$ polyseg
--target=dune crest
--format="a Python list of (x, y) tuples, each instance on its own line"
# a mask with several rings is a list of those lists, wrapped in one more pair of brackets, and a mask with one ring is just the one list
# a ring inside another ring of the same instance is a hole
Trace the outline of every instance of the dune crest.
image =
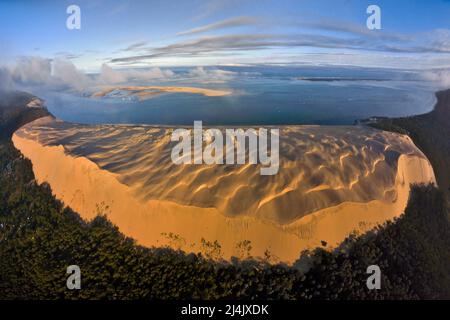
[[(187, 251), (200, 252), (207, 250), (201, 244), (202, 237), (208, 241), (219, 241), (224, 259), (239, 254), (238, 243), (244, 240), (251, 240), (253, 256), (263, 256), (266, 249), (282, 261), (293, 262), (303, 249), (319, 246), (322, 240), (334, 247), (352, 231), (364, 232), (378, 224), (401, 214), (406, 205), (410, 183), (435, 182), (433, 171), (428, 161), (407, 136), (354, 126), (325, 127), (317, 126), (289, 126), (280, 128), (280, 170), (276, 176), (261, 176), (257, 165), (175, 165), (170, 161), (171, 127), (104, 125), (94, 126), (70, 124), (46, 117), (27, 125), (15, 133), (13, 140), (16, 147), (33, 162), (33, 168), (38, 182), (49, 181), (56, 196), (87, 219), (92, 219), (97, 213), (97, 206), (110, 206), (106, 212), (109, 218), (123, 233), (134, 238), (142, 245), (153, 246), (170, 245)], [(167, 236), (170, 232), (179, 236), (177, 242)]]

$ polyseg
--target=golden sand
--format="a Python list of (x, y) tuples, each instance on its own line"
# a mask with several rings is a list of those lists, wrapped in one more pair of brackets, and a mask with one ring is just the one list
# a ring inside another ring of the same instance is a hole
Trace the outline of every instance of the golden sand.
[(129, 91), (129, 94), (137, 96), (140, 100), (144, 100), (163, 93), (187, 93), (200, 94), (213, 97), (230, 95), (232, 93), (230, 91), (191, 87), (165, 86), (118, 86), (116, 87), (110, 87), (94, 93), (90, 96), (95, 98), (99, 97), (103, 97), (108, 94), (116, 90)]
[[(280, 170), (278, 175), (267, 177), (260, 176), (258, 166), (190, 165), (175, 166), (170, 160), (170, 129), (147, 126), (86, 126), (69, 124), (51, 119), (41, 119), (22, 128), (13, 137), (14, 145), (27, 157), (32, 160), (34, 173), (38, 182), (49, 182), (56, 196), (88, 220), (93, 218), (101, 207), (110, 206), (105, 212), (110, 220), (125, 234), (145, 246), (169, 245), (190, 252), (204, 251), (200, 240), (219, 241), (224, 259), (239, 254), (238, 243), (244, 240), (251, 241), (253, 256), (263, 256), (266, 249), (282, 261), (291, 262), (296, 260), (302, 250), (319, 246), (321, 241), (325, 241), (331, 246), (337, 246), (351, 231), (364, 232), (385, 221), (400, 215), (406, 206), (410, 183), (435, 182), (433, 171), (428, 161), (407, 136), (356, 127), (291, 126), (282, 128), (280, 135)], [(170, 232), (179, 236), (176, 240), (166, 237)]]

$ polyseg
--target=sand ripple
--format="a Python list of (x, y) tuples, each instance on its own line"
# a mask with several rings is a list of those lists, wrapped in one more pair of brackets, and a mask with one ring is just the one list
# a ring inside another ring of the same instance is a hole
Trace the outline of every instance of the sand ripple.
[[(319, 240), (338, 241), (351, 231), (361, 228), (361, 223), (378, 223), (399, 214), (406, 204), (409, 183), (435, 181), (432, 170), (423, 154), (407, 136), (356, 126), (289, 126), (280, 128), (280, 168), (278, 174), (271, 176), (260, 176), (259, 165), (174, 165), (169, 157), (174, 143), (170, 141), (171, 127), (111, 125), (86, 125), (72, 124), (47, 118), (38, 120), (20, 129), (15, 135), (14, 142), (25, 155), (31, 158), (42, 179), (50, 179), (49, 168), (36, 167), (38, 155), (32, 153), (24, 141), (32, 140), (44, 147), (61, 148), (67, 157), (85, 159), (113, 177), (121, 185), (126, 186), (133, 200), (140, 204), (158, 203), (160, 210), (163, 202), (168, 204), (162, 212), (173, 210), (191, 212), (182, 219), (186, 230), (169, 219), (165, 229), (161, 227), (157, 231), (176, 232), (192, 242), (198, 242), (200, 236), (209, 236), (211, 240), (221, 239), (225, 256), (235, 254), (234, 245), (240, 239), (251, 239), (257, 254), (261, 255), (269, 245), (283, 261), (292, 261), (300, 250), (317, 244)], [(127, 232), (148, 246), (164, 240), (154, 236), (145, 238), (145, 231), (133, 231), (132, 221), (134, 212), (116, 213), (116, 223), (121, 227), (119, 215), (127, 214)], [(223, 223), (223, 230), (202, 231), (201, 226), (208, 230), (207, 220), (200, 222), (193, 217), (192, 208), (214, 217)], [(83, 210), (80, 201), (89, 196), (81, 184), (74, 194), (64, 196), (64, 201), (76, 209)], [(199, 224), (199, 230), (190, 228), (187, 218), (191, 214), (191, 224)], [(269, 234), (278, 239), (263, 240)], [(136, 213), (135, 222), (145, 213)], [(62, 187), (54, 193), (64, 193)], [(380, 213), (376, 210), (393, 211)], [(159, 221), (153, 216), (153, 223)], [(150, 217), (146, 223), (152, 224)]]

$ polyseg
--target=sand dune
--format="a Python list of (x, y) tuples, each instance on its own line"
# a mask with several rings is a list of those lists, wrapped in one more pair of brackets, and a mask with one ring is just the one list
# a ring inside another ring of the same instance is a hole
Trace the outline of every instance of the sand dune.
[(94, 98), (104, 97), (109, 95), (113, 93), (117, 93), (121, 96), (134, 96), (141, 100), (145, 100), (163, 93), (188, 93), (201, 94), (207, 96), (223, 96), (232, 94), (230, 91), (191, 87), (164, 86), (118, 86), (114, 87), (109, 87), (100, 91), (97, 91), (90, 96)]
[[(48, 181), (51, 185), (55, 195), (87, 219), (94, 218), (98, 206), (109, 206), (108, 217), (126, 234), (134, 238), (141, 244), (149, 246), (171, 245), (189, 251), (204, 251), (200, 240), (217, 241), (221, 244), (224, 259), (239, 254), (237, 244), (244, 240), (251, 240), (253, 256), (262, 256), (266, 249), (283, 261), (292, 262), (297, 258), (301, 250), (318, 246), (322, 239), (334, 247), (352, 231), (363, 232), (378, 224), (401, 214), (407, 202), (410, 183), (435, 181), (433, 171), (428, 161), (407, 136), (354, 126), (288, 126), (280, 128), (280, 171), (275, 176), (260, 176), (258, 165), (173, 165), (170, 155), (173, 144), (170, 140), (171, 127), (104, 125), (92, 126), (71, 124), (45, 117), (27, 125), (15, 133), (12, 141), (33, 163), (33, 168), (39, 182)], [(164, 235), (172, 232), (180, 236), (176, 241)]]

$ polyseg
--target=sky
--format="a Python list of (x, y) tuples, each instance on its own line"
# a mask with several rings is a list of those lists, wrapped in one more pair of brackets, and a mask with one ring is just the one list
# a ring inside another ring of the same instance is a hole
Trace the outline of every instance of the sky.
[[(284, 0), (273, 1), (265, 0), (184, 0), (114, 1), (101, 0), (41, 1), (0, 0), (0, 64), (11, 66), (19, 60), (34, 57), (50, 60), (67, 60), (80, 71), (97, 72), (105, 65), (112, 68), (182, 66), (268, 64), (327, 64), (398, 68), (441, 68), (450, 67), (450, 0)], [(73, 3), (81, 8), (81, 30), (70, 30), (66, 27), (67, 7)], [(369, 30), (366, 26), (367, 15), (366, 8), (372, 4), (378, 5), (381, 10), (381, 30)]]

